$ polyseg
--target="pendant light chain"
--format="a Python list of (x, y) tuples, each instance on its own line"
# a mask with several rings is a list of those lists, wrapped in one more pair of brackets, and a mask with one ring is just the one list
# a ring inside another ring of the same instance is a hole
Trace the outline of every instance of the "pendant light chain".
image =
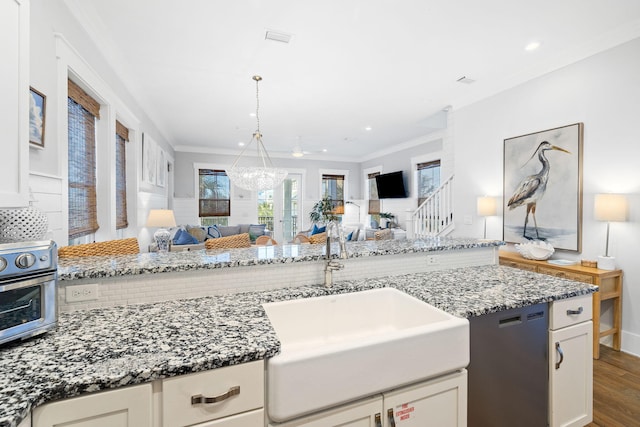
[(259, 108), (260, 107), (259, 98), (259, 83), (262, 79), (261, 76), (255, 75), (257, 76), (253, 76), (253, 78), (256, 82), (256, 114), (257, 128), (256, 132), (261, 135), (260, 130)]

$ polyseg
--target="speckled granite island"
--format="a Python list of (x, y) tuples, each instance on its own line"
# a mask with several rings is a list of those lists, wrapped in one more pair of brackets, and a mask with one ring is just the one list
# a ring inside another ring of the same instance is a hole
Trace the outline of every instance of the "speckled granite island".
[[(61, 313), (57, 330), (27, 341), (6, 345), (0, 348), (0, 426), (16, 426), (33, 408), (46, 402), (96, 391), (152, 381), (159, 379), (267, 358), (279, 352), (280, 344), (261, 305), (266, 302), (359, 291), (383, 287), (394, 287), (457, 316), (471, 317), (518, 307), (588, 294), (598, 290), (594, 286), (496, 265), (481, 266), (353, 280), (338, 280), (331, 289), (317, 284), (258, 291), (241, 292), (197, 298), (94, 309)], [(60, 270), (64, 280), (71, 282), (72, 268), (63, 264)], [(141, 260), (149, 259), (157, 265), (160, 261), (141, 256)], [(199, 254), (204, 258), (217, 255)]]

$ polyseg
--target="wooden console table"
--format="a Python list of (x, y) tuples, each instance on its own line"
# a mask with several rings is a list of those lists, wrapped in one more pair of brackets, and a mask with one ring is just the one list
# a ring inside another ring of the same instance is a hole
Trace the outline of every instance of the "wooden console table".
[[(538, 261), (526, 259), (513, 252), (499, 251), (499, 258), (500, 265), (512, 267), (554, 276), (587, 283), (599, 286), (599, 292), (593, 293), (593, 359), (599, 359), (599, 343), (601, 337), (613, 335), (613, 349), (620, 352), (621, 344), (622, 300), (622, 282), (623, 272), (619, 270), (605, 270), (582, 266), (578, 264), (569, 266), (559, 266), (543, 261)], [(613, 327), (600, 332), (600, 311), (601, 301), (613, 299)]]

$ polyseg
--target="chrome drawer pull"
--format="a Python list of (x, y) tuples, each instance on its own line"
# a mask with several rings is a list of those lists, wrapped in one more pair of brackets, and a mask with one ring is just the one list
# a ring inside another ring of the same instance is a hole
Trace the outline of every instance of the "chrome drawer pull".
[(581, 306), (577, 309), (579, 310), (567, 310), (567, 315), (579, 315), (583, 313), (583, 307)]
[(560, 360), (555, 364), (555, 368), (556, 370), (560, 368), (560, 366), (562, 363), (564, 358), (564, 354), (559, 342), (556, 342), (556, 350), (560, 356)]
[(390, 427), (396, 427), (396, 425), (394, 417), (394, 410), (392, 409), (388, 409), (387, 413), (389, 424)]
[(12, 312), (28, 308), (32, 305), (33, 299), (30, 299), (28, 303), (24, 305), (10, 309), (3, 311), (0, 312), (0, 316), (1, 315)]
[(221, 394), (217, 396), (210, 397), (206, 397), (202, 395), (196, 395), (191, 397), (191, 405), (202, 404), (210, 404), (219, 402), (227, 399), (233, 396), (240, 394), (240, 386), (234, 386), (229, 389), (226, 393)]

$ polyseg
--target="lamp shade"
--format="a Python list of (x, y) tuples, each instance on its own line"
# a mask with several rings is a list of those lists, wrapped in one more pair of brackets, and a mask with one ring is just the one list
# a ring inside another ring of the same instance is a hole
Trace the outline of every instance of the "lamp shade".
[(596, 220), (603, 221), (623, 222), (627, 220), (628, 207), (626, 197), (619, 194), (597, 194), (595, 198), (594, 215)]
[(173, 211), (172, 210), (158, 209), (152, 209), (149, 213), (146, 224), (147, 227), (175, 227), (176, 223)]
[(497, 213), (497, 205), (496, 198), (492, 197), (485, 196), (477, 198), (477, 214), (480, 216), (495, 216)]

